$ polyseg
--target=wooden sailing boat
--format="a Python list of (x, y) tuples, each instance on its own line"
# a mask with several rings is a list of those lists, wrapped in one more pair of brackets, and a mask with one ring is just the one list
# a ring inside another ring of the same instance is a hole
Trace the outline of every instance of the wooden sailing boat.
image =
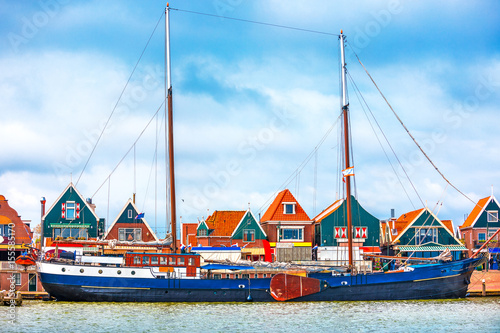
[[(170, 185), (170, 206), (173, 246), (173, 253), (126, 253), (124, 258), (94, 257), (71, 261), (52, 260), (37, 263), (40, 279), (45, 289), (58, 300), (79, 301), (113, 301), (178, 302), (209, 302), (278, 301), (322, 301), (389, 300), (451, 298), (465, 297), (472, 271), (486, 259), (476, 258), (444, 263), (420, 265), (410, 265), (396, 272), (357, 273), (353, 264), (351, 189), (351, 166), (349, 156), (349, 133), (348, 116), (349, 106), (346, 95), (344, 43), (345, 37), (341, 31), (340, 38), (342, 69), (342, 110), (344, 122), (345, 175), (349, 258), (348, 269), (343, 272), (321, 266), (309, 271), (300, 271), (301, 276), (284, 269), (271, 269), (265, 274), (251, 266), (211, 264), (202, 266), (199, 255), (194, 253), (176, 253), (175, 193), (173, 153), (172, 88), (170, 77), (169, 8), (168, 3), (165, 11), (166, 25), (166, 55), (167, 81), (166, 88), (169, 128), (168, 145)], [(226, 273), (224, 278), (214, 275), (214, 271)]]

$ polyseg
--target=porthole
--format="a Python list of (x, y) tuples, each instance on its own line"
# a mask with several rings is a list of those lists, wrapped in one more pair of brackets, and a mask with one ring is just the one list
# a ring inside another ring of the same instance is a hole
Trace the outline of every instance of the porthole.
[(118, 270), (117, 273), (119, 276), (121, 274), (121, 270)]
[(97, 272), (100, 274), (104, 273), (103, 272), (101, 269)]
[(66, 268), (62, 268), (62, 272), (65, 272), (66, 270)]
[(135, 271), (131, 271), (131, 275), (135, 275)]
[(84, 268), (80, 269), (80, 273), (84, 273), (84, 269), (82, 269)]

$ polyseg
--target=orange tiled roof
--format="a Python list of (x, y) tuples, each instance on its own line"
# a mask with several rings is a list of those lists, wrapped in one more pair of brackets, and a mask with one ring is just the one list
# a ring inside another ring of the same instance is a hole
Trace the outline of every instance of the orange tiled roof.
[(313, 218), (314, 222), (317, 223), (321, 222), (324, 218), (328, 216), (339, 208), (342, 204), (344, 200), (345, 199), (339, 199), (337, 200)]
[[(261, 219), (262, 222), (269, 221), (312, 221), (289, 190), (285, 189), (279, 193), (264, 214)], [(295, 214), (283, 214), (283, 203), (296, 203), (295, 208)]]
[(479, 216), (486, 206), (491, 197), (485, 197), (487, 198), (480, 199), (469, 215), (465, 221), (459, 228), (462, 229), (468, 227), (470, 227), (476, 220), (478, 216)]
[[(414, 221), (417, 217), (424, 209), (425, 208), (423, 208), (403, 214), (396, 220), (395, 227), (397, 230), (397, 236), (401, 235), (401, 234), (408, 225)], [(392, 227), (392, 222), (390, 222), (391, 224), (391, 229)]]
[(214, 213), (208, 217), (205, 221), (209, 229), (215, 230), (209, 236), (231, 236), (235, 228), (236, 228), (243, 217), (247, 211), (214, 211)]
[(453, 235), (455, 234), (453, 229), (453, 225), (452, 220), (441, 220), (441, 221), (444, 225), (452, 234)]

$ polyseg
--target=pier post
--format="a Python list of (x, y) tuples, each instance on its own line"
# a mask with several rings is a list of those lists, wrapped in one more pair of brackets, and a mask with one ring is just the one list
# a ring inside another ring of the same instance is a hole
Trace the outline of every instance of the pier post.
[(486, 286), (485, 279), (483, 279), (482, 282), (482, 295), (483, 297), (486, 296)]

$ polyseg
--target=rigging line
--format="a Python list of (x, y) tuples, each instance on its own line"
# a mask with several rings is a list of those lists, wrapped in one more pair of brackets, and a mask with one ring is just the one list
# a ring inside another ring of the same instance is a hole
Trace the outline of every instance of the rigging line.
[[(144, 197), (144, 199), (141, 212), (144, 212), (145, 205), (148, 193), (152, 175), (154, 168), (156, 173), (156, 171), (155, 167), (157, 156), (157, 145), (155, 145), (155, 150), (153, 156), (153, 158), (150, 169), (150, 173), (149, 173), (147, 185)], [(158, 127), (156, 127), (155, 130), (157, 137), (158, 135)], [(158, 112), (155, 116), (156, 120), (158, 120)], [(156, 190), (156, 180), (155, 182), (155, 192)]]
[(146, 125), (132, 145), (118, 163), (108, 176), (95, 192), (91, 197), (92, 198), (95, 196), (106, 182), (116, 170), (133, 148), (136, 143), (137, 143), (151, 123), (152, 122), (156, 115), (160, 110), (165, 102), (165, 99), (158, 108), (157, 110), (153, 116)]
[(392, 151), (404, 172), (405, 172), (410, 183), (416, 191), (416, 190), (408, 176), (404, 168), (397, 157), (388, 140), (376, 119), (373, 114), (364, 97), (349, 72), (347, 72), (348, 77), (352, 85), (353, 85), (356, 96), (367, 119), (371, 127), (373, 132), (375, 135), (380, 146), (400, 184), (402, 188), (409, 200), (413, 208), (416, 209), (416, 208), (411, 199), (393, 165), (384, 147), (383, 146), (381, 141), (365, 109), (365, 105), (371, 115)]
[(312, 152), (308, 154), (308, 155), (296, 169), (285, 181), (279, 188), (278, 190), (274, 192), (272, 196), (269, 197), (261, 207), (260, 206), (259, 212), (262, 212), (265, 206), (267, 206), (270, 201), (274, 199), (279, 191), (279, 189), (281, 189), (289, 185), (294, 178), (294, 176), (296, 173), (301, 171), (307, 164), (314, 154), (314, 153), (324, 142), (338, 122), (341, 117), (341, 115), (340, 115), (320, 140), (316, 147), (314, 148)]
[(77, 186), (89, 162), (92, 157), (94, 152), (108, 125), (120, 101), (124, 94), (124, 93), (130, 82), (132, 77), (134, 74), (152, 38), (164, 14), (163, 12), (159, 19), (145, 46), (130, 75), (124, 87), (121, 92), (119, 97), (113, 108), (111, 113), (108, 118), (90, 154), (79, 176), (75, 186)]
[(379, 88), (372, 77), (367, 70), (351, 46), (351, 48), (358, 61), (364, 69), (367, 74), (372, 82), (387, 104), (397, 119), (406, 131), (407, 133), (422, 153), (429, 162), (443, 179), (453, 188), (459, 193), (470, 201), (475, 204), (475, 202), (468, 196), (464, 193), (448, 180), (435, 164), (425, 152), (408, 129), (404, 124), (384, 95)]
[(307, 29), (276, 24), (251, 20), (237, 18), (205, 13), (175, 8), (169, 8), (172, 10), (194, 14), (220, 18), (255, 24), (269, 26), (273, 27), (293, 30), (311, 33), (326, 35), (339, 37), (340, 35), (321, 31)]

